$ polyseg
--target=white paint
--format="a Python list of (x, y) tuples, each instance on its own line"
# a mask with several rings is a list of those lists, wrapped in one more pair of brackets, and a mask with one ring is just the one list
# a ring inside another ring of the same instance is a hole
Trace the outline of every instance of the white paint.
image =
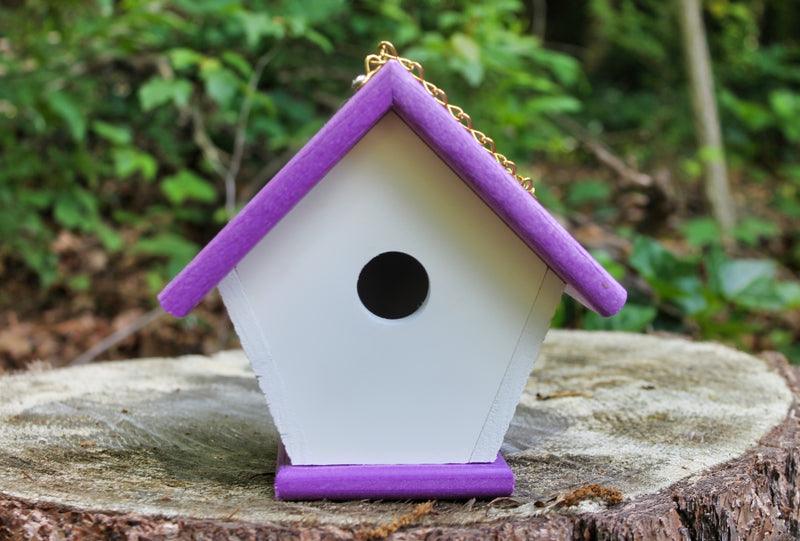
[(554, 313), (565, 287), (565, 283), (549, 268), (548, 268), (533, 306), (528, 317), (525, 328), (520, 338), (478, 441), (470, 461), (486, 461), (485, 457), (496, 456), (512, 418), (517, 404), (523, 392), (529, 375), (533, 368)]
[[(549, 282), (544, 296), (539, 294), (547, 266), (392, 112), (382, 119), (239, 264), (227, 280), (241, 280), (241, 286), (221, 288), (227, 307), (242, 334), (242, 342), (261, 381), (288, 452), (295, 464), (443, 463), (493, 460), (518, 400), (528, 370), (560, 296)], [(362, 267), (377, 254), (399, 250), (415, 257), (425, 267), (431, 283), (425, 306), (406, 319), (389, 321), (374, 316), (360, 303), (355, 286)], [(229, 291), (241, 287), (243, 294), (231, 295)]]
[(235, 268), (218, 285), (221, 296), (255, 374), (260, 388), (265, 396), (270, 412), (283, 442), (290, 441), (293, 446), (302, 448), (306, 445), (302, 438), (302, 432), (297, 430), (285, 430), (285, 427), (298, 427), (299, 423), (290, 406), (289, 402), (283, 399), (285, 388), (259, 320), (247, 299), (247, 294)]

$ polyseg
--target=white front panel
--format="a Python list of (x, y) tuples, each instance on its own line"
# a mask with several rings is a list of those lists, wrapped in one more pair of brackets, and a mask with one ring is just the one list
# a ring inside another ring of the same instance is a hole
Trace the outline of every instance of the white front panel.
[[(275, 419), (294, 464), (466, 462), (470, 461), (499, 389), (545, 275), (546, 266), (393, 112), (377, 124), (266, 237), (236, 267), (254, 316), (272, 352), (248, 351), (251, 358), (270, 357), (270, 363), (254, 362), (255, 373), (262, 378), (275, 378), (282, 390), (272, 388), (271, 404), (287, 414)], [(396, 250), (413, 256), (427, 269), (431, 288), (425, 305), (413, 315), (401, 320), (383, 320), (370, 313), (360, 302), (355, 286), (362, 267), (376, 255)], [(226, 301), (230, 310), (240, 311), (236, 304)], [(549, 326), (549, 315), (540, 326)]]

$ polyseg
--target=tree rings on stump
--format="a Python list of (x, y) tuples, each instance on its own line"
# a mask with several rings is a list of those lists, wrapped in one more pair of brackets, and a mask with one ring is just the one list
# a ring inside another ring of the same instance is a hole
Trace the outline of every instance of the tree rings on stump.
[(421, 539), (432, 533), (463, 538), (538, 536), (564, 540), (607, 534), (620, 538), (800, 538), (800, 494), (797, 487), (800, 441), (797, 402), (797, 372), (776, 354), (757, 358), (717, 344), (643, 335), (550, 330), (501, 449), (517, 479), (513, 497), (489, 501), (440, 501), (424, 506), (419, 502), (360, 501), (276, 502), (272, 487), (278, 436), (243, 352), (224, 352), (216, 355), (103, 363), (0, 377), (0, 536), (24, 529), (32, 536), (127, 533), (144, 539), (167, 535), (274, 535), (282, 538), (351, 539), (390, 534), (400, 528), (405, 539)]

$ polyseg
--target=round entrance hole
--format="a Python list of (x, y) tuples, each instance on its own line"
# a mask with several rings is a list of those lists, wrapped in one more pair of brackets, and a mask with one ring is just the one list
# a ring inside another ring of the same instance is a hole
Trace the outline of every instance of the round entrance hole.
[(360, 300), (368, 310), (378, 317), (395, 320), (410, 316), (422, 306), (428, 295), (429, 281), (426, 270), (418, 260), (405, 253), (393, 251), (383, 253), (370, 260), (362, 269), (358, 277), (357, 290)]

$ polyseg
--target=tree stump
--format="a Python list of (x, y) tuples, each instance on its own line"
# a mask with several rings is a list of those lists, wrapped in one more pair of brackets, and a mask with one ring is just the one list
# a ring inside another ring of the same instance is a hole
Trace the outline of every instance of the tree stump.
[(278, 438), (245, 356), (237, 350), (216, 355), (106, 363), (1, 377), (0, 383), (0, 537), (56, 539), (121, 534), (138, 540), (171, 537), (297, 539), (439, 538), (654, 539), (795, 539), (800, 537), (800, 495), (797, 482), (800, 447), (798, 372), (776, 353), (756, 358), (720, 345), (644, 335), (550, 331), (506, 438), (502, 451), (517, 478), (514, 496), (490, 501), (441, 501), (426, 503), (401, 501), (283, 502), (274, 500), (272, 488)]

